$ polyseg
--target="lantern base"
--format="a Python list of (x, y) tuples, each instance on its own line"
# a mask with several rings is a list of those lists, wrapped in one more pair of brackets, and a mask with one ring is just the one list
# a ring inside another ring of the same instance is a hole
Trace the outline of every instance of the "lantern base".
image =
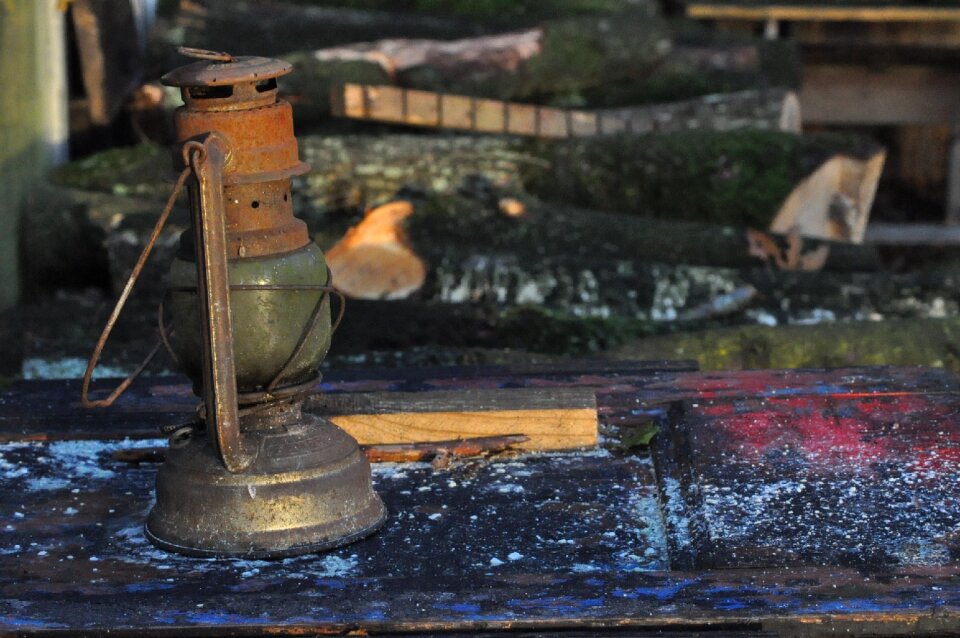
[(162, 549), (192, 556), (215, 557), (276, 558), (323, 551), (347, 544), (375, 532), (386, 520), (386, 508), (372, 488), (370, 465), (353, 438), (324, 418), (301, 414), (295, 423), (244, 432), (249, 448), (259, 450), (251, 467), (242, 473), (228, 473), (206, 437), (194, 437), (171, 447), (157, 477), (157, 501), (150, 513), (144, 530), (149, 540)]

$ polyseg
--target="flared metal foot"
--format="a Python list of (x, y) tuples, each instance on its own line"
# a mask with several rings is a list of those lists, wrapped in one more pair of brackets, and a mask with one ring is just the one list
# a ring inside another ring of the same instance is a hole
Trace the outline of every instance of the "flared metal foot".
[(217, 557), (276, 558), (323, 551), (347, 544), (375, 532), (386, 521), (386, 508), (372, 487), (370, 465), (353, 438), (324, 418), (302, 414), (295, 423), (243, 434), (258, 453), (251, 467), (242, 473), (229, 473), (204, 437), (196, 437), (179, 446), (171, 448), (157, 478), (157, 501), (150, 513), (144, 529), (149, 540), (162, 549), (192, 556)]

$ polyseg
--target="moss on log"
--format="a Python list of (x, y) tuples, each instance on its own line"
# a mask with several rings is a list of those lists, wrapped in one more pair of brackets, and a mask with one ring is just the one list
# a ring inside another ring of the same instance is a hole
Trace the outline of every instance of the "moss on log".
[(696, 359), (704, 370), (821, 367), (868, 365), (919, 365), (945, 367), (960, 372), (960, 319), (921, 319), (873, 322), (859, 322), (780, 327), (746, 326), (646, 338), (615, 349), (608, 355), (619, 358), (658, 359)]
[[(859, 137), (827, 135), (801, 136), (771, 131), (738, 130), (723, 132), (700, 131), (531, 142), (499, 137), (458, 135), (304, 136), (299, 139), (302, 157), (315, 169), (297, 185), (297, 211), (309, 218), (329, 210), (372, 207), (393, 198), (399, 189), (412, 187), (427, 194), (450, 195), (478, 177), (506, 193), (527, 191), (546, 200), (679, 221), (707, 222), (721, 225), (766, 227), (796, 183), (828, 158), (838, 154), (865, 155), (876, 147)], [(74, 188), (161, 201), (169, 194), (170, 159), (167, 150), (155, 144), (114, 149), (71, 163), (53, 173), (53, 182)]]
[(116, 147), (63, 165), (51, 171), (50, 180), (55, 184), (85, 191), (107, 192), (117, 195), (162, 200), (169, 195), (171, 188), (170, 179), (173, 172), (170, 150), (158, 144), (145, 143), (134, 146)]

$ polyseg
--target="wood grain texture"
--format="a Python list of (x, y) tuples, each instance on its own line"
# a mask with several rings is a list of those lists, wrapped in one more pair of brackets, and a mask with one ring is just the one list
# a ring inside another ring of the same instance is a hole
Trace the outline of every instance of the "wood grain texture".
[(328, 417), (363, 445), (397, 444), (512, 435), (522, 435), (529, 439), (512, 447), (523, 450), (559, 450), (591, 447), (597, 444), (597, 416), (595, 393), (589, 389), (574, 388), (556, 389), (531, 388), (525, 389), (474, 390), (463, 392), (426, 392), (409, 395), (394, 393), (369, 393), (316, 395), (311, 402), (311, 409)]
[(718, 4), (692, 3), (687, 6), (687, 17), (698, 19), (763, 21), (769, 20), (818, 21), (906, 22), (925, 22), (960, 21), (960, 9), (949, 7), (854, 7), (828, 6), (815, 4), (805, 5), (800, 4), (784, 5), (773, 4), (754, 6), (746, 6), (741, 3)]

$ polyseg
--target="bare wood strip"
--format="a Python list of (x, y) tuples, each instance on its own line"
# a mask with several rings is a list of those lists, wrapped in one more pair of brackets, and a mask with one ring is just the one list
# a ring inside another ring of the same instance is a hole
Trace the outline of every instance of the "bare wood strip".
[(447, 440), (458, 437), (471, 438), (502, 435), (506, 433), (521, 431), (529, 440), (517, 446), (518, 449), (533, 451), (576, 449), (596, 446), (597, 440), (597, 417), (595, 409), (560, 409), (556, 410), (523, 410), (467, 412), (404, 413), (364, 415), (333, 416), (330, 420), (365, 445), (395, 444)]
[(790, 5), (746, 6), (739, 4), (703, 4), (695, 3), (687, 6), (687, 17), (698, 19), (766, 21), (771, 20), (816, 21), (830, 22), (843, 21), (878, 22), (925, 22), (960, 21), (960, 8), (891, 7), (851, 7)]
[(594, 111), (568, 110), (457, 95), (449, 95), (390, 86), (347, 84), (331, 92), (331, 109), (335, 115), (348, 118), (492, 133), (506, 133), (538, 137), (557, 138), (619, 134), (627, 131), (639, 133), (690, 129), (729, 130), (746, 127), (800, 132), (800, 105), (795, 93), (783, 90), (745, 91), (704, 97), (675, 103)]

